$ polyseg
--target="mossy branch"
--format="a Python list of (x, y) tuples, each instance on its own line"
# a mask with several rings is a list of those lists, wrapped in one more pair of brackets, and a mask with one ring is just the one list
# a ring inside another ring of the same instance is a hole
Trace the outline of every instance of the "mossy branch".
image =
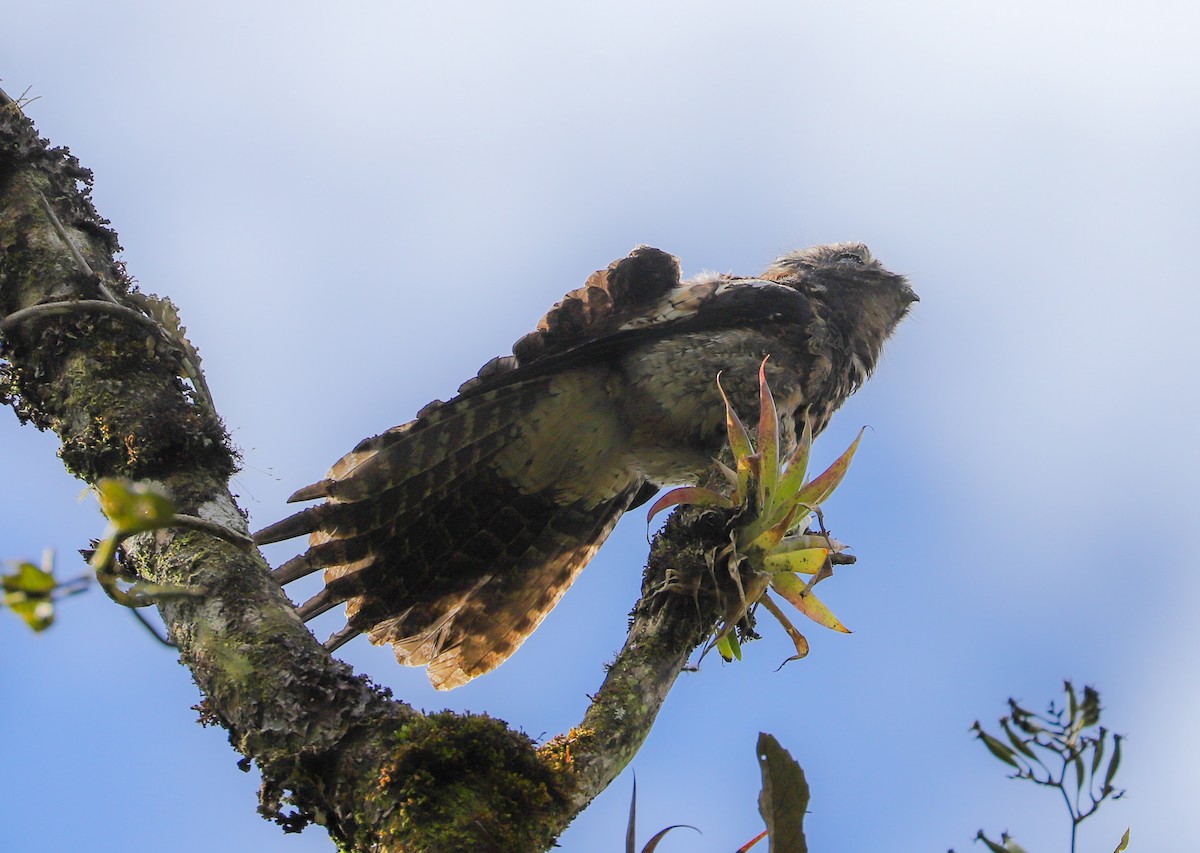
[(138, 535), (126, 543), (131, 565), (148, 583), (201, 592), (157, 601), (171, 638), (203, 693), (202, 722), (225, 726), (234, 747), (263, 772), (260, 812), (292, 831), (320, 822), (344, 848), (356, 850), (542, 850), (627, 764), (647, 735), (663, 700), (694, 647), (712, 632), (720, 613), (699, 597), (659, 594), (668, 572), (700, 577), (710, 568), (705, 561), (725, 536), (723, 519), (691, 510), (670, 522), (652, 551), (641, 601), (632, 615), (629, 637), (580, 726), (537, 749), (526, 736), (491, 718), (466, 715), (422, 715), (331, 657), (302, 624), (258, 553), (212, 535), (212, 524), (246, 535), (246, 523), (227, 486), (238, 460), (208, 395), (197, 392), (194, 349), (157, 324), (114, 256), (120, 249), (116, 235), (89, 200), (91, 175), (66, 149), (50, 148), (13, 100), (0, 91), (0, 396), (23, 421), (58, 433), (67, 470), (90, 484), (108, 476), (155, 482), (192, 521)]

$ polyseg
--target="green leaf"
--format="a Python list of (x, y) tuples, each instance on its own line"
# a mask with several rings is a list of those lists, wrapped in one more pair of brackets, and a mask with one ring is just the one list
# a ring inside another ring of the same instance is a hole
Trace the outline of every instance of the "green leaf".
[(760, 364), (759, 376), (760, 412), (758, 431), (758, 454), (760, 458), (759, 495), (759, 513), (768, 518), (772, 515), (774, 495), (779, 474), (779, 418), (773, 397), (766, 378), (765, 368), (769, 355)]
[[(99, 541), (89, 561), (90, 566), (99, 573), (108, 572), (114, 560), (121, 537), (114, 532)], [(105, 586), (106, 591), (110, 587)]]
[(43, 569), (29, 562), (21, 562), (17, 564), (15, 574), (0, 576), (0, 586), (5, 592), (22, 593), (28, 595), (39, 596), (48, 594), (58, 586), (58, 582), (54, 578), (52, 572)]
[(739, 503), (748, 502), (750, 485), (758, 469), (757, 460), (749, 434), (730, 402), (721, 384), (721, 376), (720, 371), (717, 376), (717, 385), (726, 409), (726, 421), (728, 442), (734, 459), (735, 479), (734, 500)]
[(1083, 726), (1088, 727), (1098, 724), (1101, 713), (1100, 700), (1099, 693), (1092, 686), (1085, 686), (1084, 691), (1084, 696), (1081, 704), (1082, 718), (1082, 722)]
[(1126, 849), (1129, 842), (1130, 830), (1128, 827), (1123, 835), (1119, 845), (1115, 848), (1114, 853), (1120, 853)]
[(1010, 706), (1012, 710), (1012, 722), (1027, 735), (1038, 735), (1046, 730), (1036, 720), (1036, 716), (1032, 713), (1018, 705), (1010, 699)]
[(811, 422), (806, 410), (803, 419), (803, 427), (797, 441), (797, 447), (787, 462), (785, 472), (777, 486), (777, 506), (787, 505), (791, 503), (805, 482), (813, 437)]
[(772, 576), (770, 587), (778, 593), (801, 612), (817, 623), (843, 633), (852, 633), (837, 618), (811, 591), (795, 574), (785, 572)]
[(0, 589), (4, 590), (0, 603), (9, 608), (35, 632), (43, 631), (53, 623), (56, 611), (51, 597), (59, 585), (52, 572), (52, 560), (48, 553), (45, 569), (26, 561), (18, 562), (14, 574), (0, 576)]
[(796, 502), (812, 507), (819, 506), (828, 498), (843, 480), (860, 443), (866, 427), (863, 427), (847, 450), (824, 471), (801, 489), (794, 498)]
[(791, 534), (783, 539), (771, 552), (775, 554), (779, 554), (811, 548), (824, 548), (839, 554), (849, 547), (844, 543), (822, 534)]
[(1000, 723), (1002, 728), (1011, 743), (1019, 752), (1036, 761), (1037, 759), (1036, 754), (1031, 750), (1026, 742), (1020, 738), (1012, 731), (1007, 718), (1001, 718)]
[(977, 835), (976, 839), (984, 842), (990, 852), (991, 853), (1010, 853), (1010, 849), (1005, 845), (1003, 846), (991, 840), (980, 830)]
[(16, 598), (21, 593), (5, 593), (3, 602), (34, 631), (39, 632), (49, 627), (54, 622), (54, 604), (47, 598)]
[(793, 505), (780, 520), (759, 533), (762, 523), (769, 520), (766, 515), (760, 515), (756, 521), (745, 526), (743, 533), (751, 539), (745, 549), (746, 552), (773, 552), (785, 537), (790, 529), (795, 526), (795, 519), (803, 509)]
[(1107, 733), (1106, 728), (1100, 727), (1098, 737), (1094, 740), (1093, 752), (1090, 769), (1090, 774), (1093, 780), (1100, 764), (1105, 750), (1105, 740)]
[(825, 548), (808, 548), (780, 553), (768, 553), (763, 559), (763, 564), (767, 571), (774, 572), (788, 571), (804, 574), (814, 574), (823, 566), (828, 559), (829, 551)]
[(101, 509), (114, 527), (118, 537), (155, 529), (168, 525), (175, 512), (174, 504), (163, 492), (153, 485), (114, 478), (103, 478), (95, 484)]
[(757, 743), (757, 751), (763, 783), (759, 799), (759, 810), (766, 824), (770, 842), (769, 853), (808, 853), (803, 824), (810, 796), (809, 789), (800, 766), (772, 735), (760, 732)]
[(727, 662), (730, 662), (734, 659), (733, 652), (727, 633), (722, 633), (714, 639), (713, 644), (721, 658)]
[(1079, 707), (1076, 694), (1071, 681), (1064, 681), (1064, 688), (1068, 701), (1068, 716), (1073, 724), (1078, 716)]
[(1114, 735), (1114, 743), (1113, 754), (1106, 771), (1104, 783), (1104, 788), (1105, 792), (1111, 789), (1113, 780), (1119, 767), (1122, 735)]
[(733, 408), (721, 384), (721, 376), (718, 372), (717, 379), (718, 388), (726, 409), (726, 420), (728, 441), (735, 460), (739, 461), (750, 456), (754, 453), (749, 433)]
[(981, 740), (994, 756), (1005, 763), (1020, 770), (1020, 765), (1015, 757), (1015, 751), (983, 730), (977, 721), (973, 728), (975, 729), (977, 738)]
[(727, 661), (731, 661), (735, 659), (740, 661), (742, 657), (740, 642), (737, 637), (735, 628), (729, 627), (718, 641), (718, 650), (722, 657)]
[(714, 465), (724, 478), (728, 484), (730, 488), (736, 490), (738, 486), (738, 475), (736, 471), (723, 463), (718, 459), (714, 459)]
[(102, 511), (109, 520), (109, 529), (98, 544), (89, 562), (98, 573), (108, 572), (116, 555), (117, 549), (123, 539), (133, 534), (161, 528), (169, 525), (175, 513), (175, 508), (171, 500), (158, 488), (148, 483), (139, 483), (117, 478), (102, 478), (95, 485)]

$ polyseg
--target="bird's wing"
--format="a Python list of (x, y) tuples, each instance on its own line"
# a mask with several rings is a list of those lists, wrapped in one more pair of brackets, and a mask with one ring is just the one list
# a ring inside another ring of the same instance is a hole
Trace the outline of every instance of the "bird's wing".
[(681, 284), (677, 259), (656, 249), (640, 247), (567, 295), (513, 348), (513, 355), (491, 361), (448, 402), (430, 404), (411, 422), (364, 441), (334, 465), (324, 480), (295, 492), (291, 500), (326, 499), (256, 534), (260, 544), (310, 534), (310, 549), (276, 570), (282, 584), (324, 567), (327, 587), (299, 608), (305, 620), (346, 601), (348, 626), (329, 641), (333, 647), (361, 632), (376, 643), (391, 643), (401, 663), (429, 666), (430, 680), (443, 689), (456, 686), (499, 665), (539, 625), (632, 502), (646, 499), (646, 483), (625, 457), (625, 426), (616, 415), (607, 367), (638, 347), (673, 334), (739, 324), (752, 325), (798, 309), (796, 291), (770, 282), (713, 276)]
[[(310, 549), (276, 570), (282, 584), (324, 567), (327, 587), (299, 609), (305, 619), (346, 601), (348, 626), (331, 640), (335, 644), (366, 631), (376, 643), (391, 642), (403, 664), (430, 664), (429, 677), (440, 687), (453, 687), (496, 666), (510, 655), (553, 607), (645, 483), (620, 463), (620, 441), (603, 386), (603, 374), (572, 369), (588, 359), (561, 357), (605, 336), (679, 284), (678, 261), (659, 250), (641, 248), (592, 276), (584, 287), (567, 295), (514, 350), (518, 355), (489, 363), (452, 401), (428, 405), (413, 421), (362, 442), (332, 467), (325, 479), (297, 491), (291, 500), (326, 499), (255, 534), (260, 544), (310, 534)], [(555, 443), (583, 444), (587, 465), (570, 466)]]

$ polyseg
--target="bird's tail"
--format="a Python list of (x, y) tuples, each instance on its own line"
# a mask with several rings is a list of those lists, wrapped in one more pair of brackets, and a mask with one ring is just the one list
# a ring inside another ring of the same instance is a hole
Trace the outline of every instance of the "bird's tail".
[(305, 621), (345, 601), (348, 625), (327, 641), (331, 649), (362, 632), (376, 644), (391, 643), (401, 664), (428, 665), (430, 680), (440, 689), (450, 689), (496, 667), (513, 653), (549, 612), (606, 537), (643, 483), (631, 477), (598, 497), (572, 496), (553, 486), (514, 476), (514, 469), (537, 467), (536, 453), (556, 454), (556, 447), (531, 440), (531, 423), (552, 432), (556, 424), (547, 402), (562, 398), (553, 386), (561, 379), (541, 376), (428, 407), (414, 421), (364, 441), (334, 465), (325, 479), (296, 492), (290, 500), (326, 499), (255, 534), (260, 545), (308, 534), (310, 549), (276, 569), (276, 578), (284, 584), (324, 567), (326, 588), (298, 608)]

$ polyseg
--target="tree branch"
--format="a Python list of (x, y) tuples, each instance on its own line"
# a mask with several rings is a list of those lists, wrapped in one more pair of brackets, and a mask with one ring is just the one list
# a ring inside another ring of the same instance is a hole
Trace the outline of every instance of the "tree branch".
[(158, 605), (173, 642), (203, 693), (202, 722), (225, 726), (236, 749), (262, 769), (261, 813), (293, 831), (319, 821), (341, 845), (354, 850), (519, 850), (547, 848), (578, 812), (610, 783), (636, 753), (689, 653), (711, 632), (719, 616), (711, 600), (663, 593), (667, 568), (699, 578), (708, 571), (707, 555), (724, 540), (724, 518), (710, 514), (673, 517), (655, 543), (626, 643), (580, 725), (537, 750), (526, 736), (489, 717), (445, 714), (423, 716), (330, 656), (300, 621), (259, 554), (217, 537), (205, 527), (215, 524), (245, 535), (246, 523), (227, 486), (238, 462), (223, 425), (207, 399), (188, 392), (189, 362), (184, 347), (144, 311), (115, 255), (120, 249), (116, 235), (94, 209), (89, 196), (91, 176), (66, 149), (50, 149), (15, 103), (0, 90), (0, 358), (0, 397), (24, 421), (58, 433), (67, 469), (90, 484), (107, 475), (157, 482), (182, 512), (202, 520), (136, 537), (129, 544), (130, 566), (153, 583), (199, 589), (203, 595), (165, 598)]

